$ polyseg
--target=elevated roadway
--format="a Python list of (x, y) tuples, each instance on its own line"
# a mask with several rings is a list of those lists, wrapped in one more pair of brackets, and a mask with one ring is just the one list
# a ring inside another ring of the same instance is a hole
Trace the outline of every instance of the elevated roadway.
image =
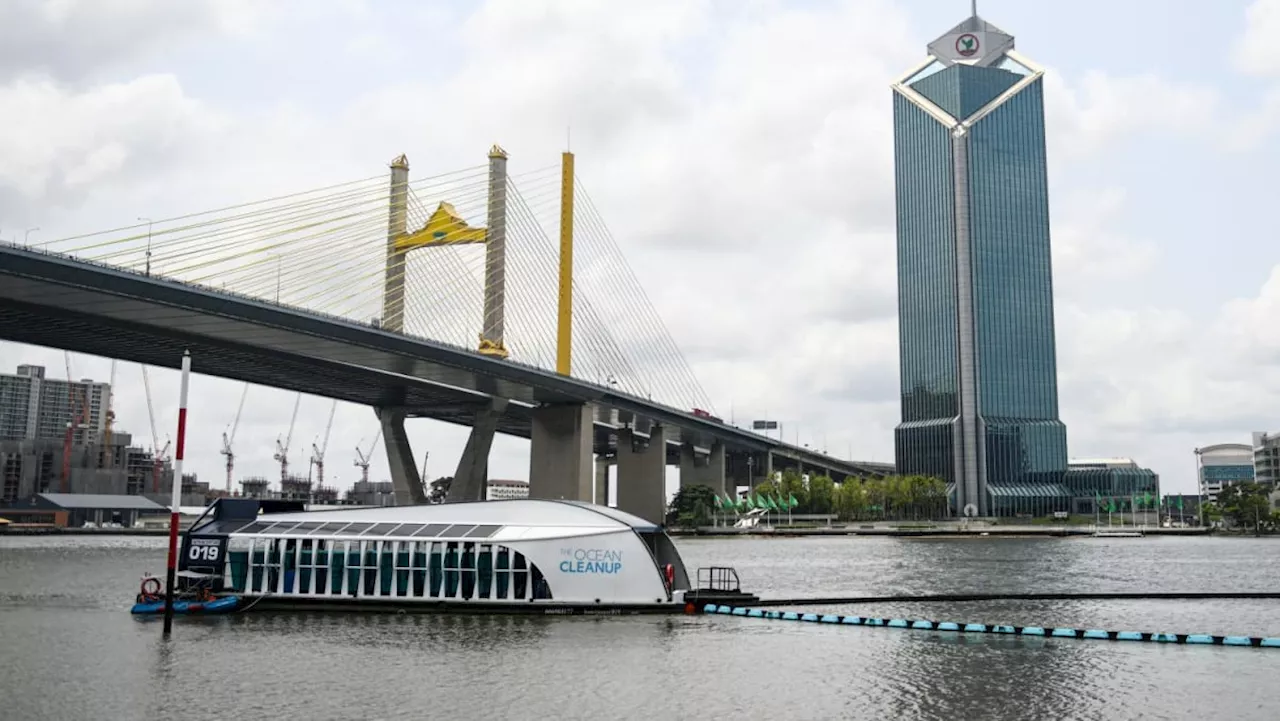
[(732, 453), (765, 454), (837, 475), (882, 475), (893, 472), (891, 464), (844, 460), (774, 440), (712, 419), (511, 360), (497, 359), (463, 348), (388, 331), (354, 321), (80, 259), (0, 243), (0, 338), (177, 369), (184, 349), (191, 350), (195, 372), (342, 400), (377, 408), (397, 408), (407, 417), (424, 417), (470, 426), (494, 396), (510, 399), (497, 421), (497, 432), (531, 438), (536, 408), (586, 403), (594, 408), (593, 451), (606, 454), (616, 449), (618, 428), (632, 429), (643, 438), (646, 427), (661, 425), (667, 445), (705, 448), (719, 444)]

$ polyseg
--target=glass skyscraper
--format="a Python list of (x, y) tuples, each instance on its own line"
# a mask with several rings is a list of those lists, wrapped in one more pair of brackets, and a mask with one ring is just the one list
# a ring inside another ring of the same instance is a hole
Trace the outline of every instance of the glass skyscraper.
[(1059, 419), (1043, 100), (1042, 70), (1014, 50), (1014, 37), (974, 15), (928, 45), (928, 58), (893, 85), (902, 424), (894, 431), (897, 471), (947, 479), (957, 515), (1004, 515), (1016, 511), (1022, 498), (1028, 507), (1067, 493), (1061, 482), (1067, 467), (1066, 429)]

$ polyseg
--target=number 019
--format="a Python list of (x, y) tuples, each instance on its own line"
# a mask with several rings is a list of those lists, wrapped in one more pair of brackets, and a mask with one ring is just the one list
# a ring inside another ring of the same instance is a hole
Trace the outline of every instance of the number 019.
[(217, 561), (219, 557), (219, 547), (215, 545), (194, 545), (189, 548), (188, 557), (192, 560)]

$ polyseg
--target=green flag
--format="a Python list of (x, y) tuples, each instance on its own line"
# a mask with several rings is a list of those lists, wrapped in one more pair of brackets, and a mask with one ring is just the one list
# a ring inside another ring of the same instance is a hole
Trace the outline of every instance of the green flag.
[(778, 505), (772, 497), (766, 497), (766, 501), (768, 506), (771, 510), (780, 510)]
[(748, 510), (754, 510), (756, 507), (752, 499), (752, 496), (749, 492), (744, 499), (744, 504)]
[(1114, 498), (1109, 498), (1107, 508), (1108, 513), (1115, 513), (1116, 509)]
[(795, 508), (799, 505), (797, 500), (793, 493), (789, 495), (788, 502), (788, 508)]
[(1148, 490), (1144, 496), (1144, 503), (1148, 508), (1152, 507), (1152, 503), (1153, 499), (1151, 494)]
[(1095, 496), (1097, 507), (1101, 509), (1105, 508), (1105, 506), (1099, 492), (1095, 490)]
[(1179, 510), (1183, 510), (1184, 504), (1183, 498), (1180, 494), (1176, 500), (1176, 505)]

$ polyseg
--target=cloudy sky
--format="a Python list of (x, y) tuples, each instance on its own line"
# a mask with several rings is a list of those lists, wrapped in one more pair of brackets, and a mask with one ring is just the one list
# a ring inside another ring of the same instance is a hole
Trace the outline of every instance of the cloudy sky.
[[(417, 175), (479, 165), (494, 141), (512, 152), (512, 172), (556, 163), (570, 125), (579, 170), (634, 269), (723, 416), (777, 418), (798, 440), (864, 459), (892, 461), (892, 430), (898, 419), (890, 82), (922, 58), (926, 44), (968, 14), (965, 0), (650, 0), (644, 3), (493, 0), (489, 2), (170, 0), (7, 0), (0, 8), (0, 238), (53, 238), (377, 175), (396, 154), (407, 153)], [(1246, 440), (1252, 430), (1278, 430), (1280, 257), (1271, 216), (1280, 143), (1280, 0), (1035, 3), (981, 0), (980, 14), (1017, 37), (1019, 50), (1046, 67), (1061, 406), (1073, 457), (1130, 456), (1160, 473), (1171, 491), (1193, 487), (1195, 445)], [(234, 414), (239, 385), (202, 376), (194, 380), (188, 465), (210, 480), (220, 480), (219, 436)], [(238, 469), (273, 476), (272, 445), (289, 423), (291, 395), (254, 387), (239, 432)], [(343, 487), (355, 478), (354, 448), (377, 430), (368, 408), (339, 407), (328, 472)], [(452, 473), (466, 430), (417, 420), (410, 425), (417, 455), (430, 450), (428, 476)], [(118, 426), (149, 436), (139, 368), (123, 363), (117, 371)], [(491, 466), (494, 477), (527, 478), (527, 441), (496, 442)], [(0, 342), (0, 368), (39, 362), (62, 375), (62, 352)], [(156, 370), (154, 387), (162, 437), (176, 416), (176, 374)], [(304, 444), (322, 432), (329, 401), (306, 396), (295, 436)], [(108, 361), (74, 354), (73, 375), (106, 379)], [(380, 448), (372, 475), (386, 476)]]

